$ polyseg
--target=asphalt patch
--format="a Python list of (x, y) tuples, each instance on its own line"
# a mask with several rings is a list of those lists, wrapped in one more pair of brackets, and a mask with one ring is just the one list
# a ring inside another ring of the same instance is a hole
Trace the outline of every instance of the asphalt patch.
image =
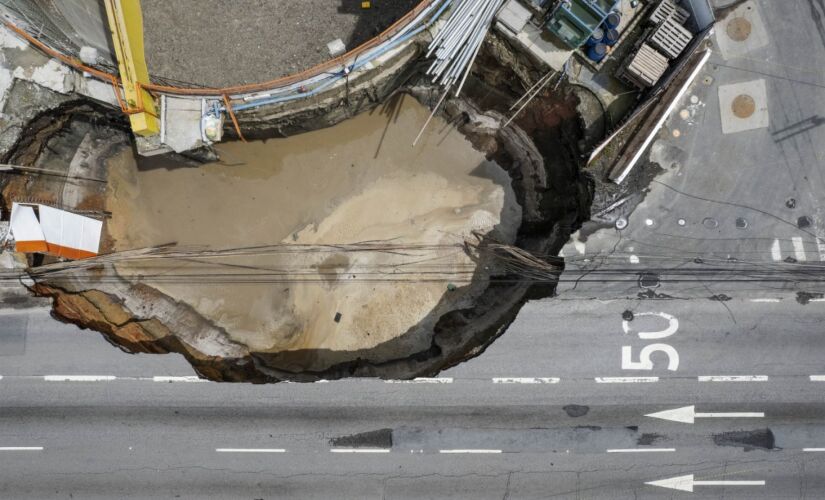
[(825, 298), (825, 294), (821, 293), (814, 293), (802, 291), (797, 292), (796, 301), (800, 304), (805, 305), (809, 304), (812, 299), (820, 299)]
[(650, 445), (663, 438), (664, 436), (660, 434), (654, 433), (643, 433), (637, 440), (637, 445)]
[(562, 407), (569, 417), (576, 418), (586, 415), (589, 411), (589, 407), (582, 405), (569, 405)]
[(714, 443), (718, 446), (743, 447), (745, 452), (757, 449), (768, 450), (775, 450), (775, 439), (774, 435), (770, 429), (765, 429), (758, 429), (751, 431), (741, 431), (727, 432), (713, 435)]
[(393, 439), (392, 438), (392, 429), (387, 428), (377, 430), (337, 437), (330, 439), (330, 445), (337, 447), (349, 447), (356, 448), (360, 447), (377, 448), (392, 448)]

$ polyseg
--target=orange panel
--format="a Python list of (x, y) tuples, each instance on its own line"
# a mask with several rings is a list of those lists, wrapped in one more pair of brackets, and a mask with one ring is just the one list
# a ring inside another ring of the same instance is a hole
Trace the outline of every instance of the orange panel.
[(48, 244), (44, 241), (15, 241), (15, 251), (23, 253), (44, 253), (48, 251)]

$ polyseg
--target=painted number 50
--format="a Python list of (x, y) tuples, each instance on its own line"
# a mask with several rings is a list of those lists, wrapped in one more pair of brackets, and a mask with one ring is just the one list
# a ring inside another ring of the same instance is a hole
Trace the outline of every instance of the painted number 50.
[[(670, 345), (662, 343), (658, 343), (648, 345), (642, 348), (639, 354), (639, 361), (634, 361), (633, 358), (632, 346), (622, 346), (622, 369), (627, 370), (653, 370), (654, 366), (652, 358), (653, 353), (658, 352), (664, 353), (668, 359), (667, 370), (676, 371), (679, 365), (679, 355), (675, 348)], [(678, 330), (679, 324), (677, 319), (673, 316), (666, 313), (647, 312), (635, 314), (636, 317), (651, 316), (658, 316), (668, 321), (667, 327), (663, 330), (650, 332), (637, 332), (639, 339), (660, 339), (668, 337), (674, 334)], [(623, 329), (626, 335), (631, 331), (629, 322), (623, 319)]]

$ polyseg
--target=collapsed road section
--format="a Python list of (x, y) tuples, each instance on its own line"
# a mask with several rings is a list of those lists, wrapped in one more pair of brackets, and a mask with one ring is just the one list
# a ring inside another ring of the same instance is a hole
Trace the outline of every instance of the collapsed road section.
[[(566, 3), (524, 6), (520, 1), (425, 0), (378, 37), (352, 51), (299, 74), (268, 82), (221, 89), (177, 87), (166, 82), (136, 82), (131, 103), (127, 80), (105, 74), (106, 67), (60, 53), (11, 20), (3, 36), (15, 40), (4, 49), (18, 67), (3, 111), (17, 121), (1, 157), (10, 170), (0, 180), (4, 221), (14, 206), (30, 206), (35, 218), (53, 209), (103, 222), (93, 257), (76, 261), (46, 247), (30, 253), (18, 245), (8, 276), (21, 278), (36, 295), (52, 297), (55, 317), (102, 332), (112, 343), (130, 352), (181, 352), (204, 378), (226, 381), (306, 381), (354, 376), (405, 378), (430, 375), (480, 353), (504, 331), (527, 299), (551, 295), (562, 264), (556, 256), (571, 234), (588, 218), (594, 195), (605, 197), (606, 166), (627, 153), (628, 123), (658, 105), (666, 95), (656, 81), (684, 74), (682, 62), (665, 63), (656, 79), (640, 85), (595, 77), (625, 68), (672, 15), (655, 20), (660, 2), (636, 3), (630, 13), (606, 5), (583, 38), (563, 29), (571, 14)], [(536, 29), (555, 33), (557, 49), (551, 57), (524, 40)], [(703, 38), (695, 28), (681, 50), (690, 60)], [(612, 56), (599, 55), (604, 37), (616, 37)], [(468, 5), (481, 6), (486, 16), (459, 18)], [(158, 104), (158, 114), (140, 107), (140, 98)], [(585, 43), (610, 24), (614, 24), (592, 46)], [(16, 234), (10, 233), (4, 242), (14, 251)], [(425, 62), (427, 45), (439, 63)], [(48, 65), (62, 80), (46, 78)], [(431, 73), (445, 67), (446, 81)], [(95, 77), (109, 82), (92, 86)]]

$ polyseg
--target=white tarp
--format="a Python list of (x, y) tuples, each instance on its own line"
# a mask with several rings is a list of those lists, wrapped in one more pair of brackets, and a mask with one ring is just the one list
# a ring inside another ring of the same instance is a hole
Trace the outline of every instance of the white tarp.
[(13, 202), (10, 220), (10, 231), (15, 240), (16, 246), (16, 251), (23, 252), (45, 252), (47, 249), (45, 238), (39, 222), (32, 206), (23, 205)]
[(98, 254), (102, 226), (102, 222), (98, 220), (43, 205), (38, 205), (39, 221), (32, 206), (14, 203), (11, 218), (11, 230), (16, 242), (16, 251), (27, 252), (44, 252), (73, 259), (87, 258)]

